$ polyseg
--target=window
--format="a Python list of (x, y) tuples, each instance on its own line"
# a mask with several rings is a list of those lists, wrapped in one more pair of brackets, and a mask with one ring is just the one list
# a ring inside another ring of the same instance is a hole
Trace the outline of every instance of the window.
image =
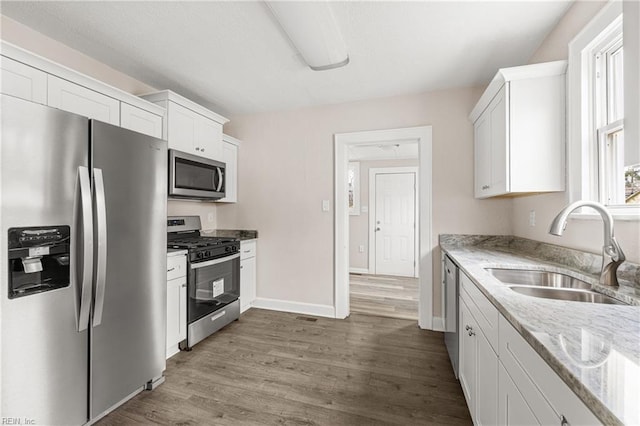
[[(631, 140), (627, 141), (629, 145), (625, 147), (625, 100), (624, 69), (625, 53), (623, 35), (623, 2), (609, 2), (601, 11), (569, 45), (568, 88), (568, 151), (569, 191), (570, 201), (583, 200), (595, 200), (607, 205), (614, 216), (622, 218), (636, 219), (640, 217), (640, 158), (636, 155)], [(636, 60), (629, 56), (626, 60)], [(585, 211), (586, 216), (592, 212)]]

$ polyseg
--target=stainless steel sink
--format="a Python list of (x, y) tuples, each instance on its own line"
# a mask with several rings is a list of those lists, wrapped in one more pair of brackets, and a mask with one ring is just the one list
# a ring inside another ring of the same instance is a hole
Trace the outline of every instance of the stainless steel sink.
[(506, 284), (511, 284), (532, 286), (561, 288), (582, 289), (591, 290), (591, 285), (581, 280), (561, 273), (535, 270), (503, 269), (494, 268), (488, 268), (487, 271), (500, 281)]
[(514, 286), (509, 286), (511, 290), (521, 294), (536, 297), (559, 300), (593, 303), (614, 304), (625, 304), (606, 295), (586, 290), (580, 290), (556, 288), (544, 287), (526, 286), (512, 285)]
[(593, 303), (616, 304), (624, 304), (624, 303), (605, 295), (590, 290), (591, 285), (581, 280), (561, 273), (544, 271), (494, 268), (486, 268), (487, 271), (513, 291), (525, 295), (536, 297), (559, 300)]

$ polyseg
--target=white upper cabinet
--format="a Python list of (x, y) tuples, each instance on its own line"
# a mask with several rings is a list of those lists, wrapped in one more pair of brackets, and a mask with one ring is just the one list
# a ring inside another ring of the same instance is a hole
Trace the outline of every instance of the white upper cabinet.
[(74, 83), (49, 75), (48, 78), (48, 105), (52, 107), (118, 126), (120, 125), (120, 102), (117, 100)]
[(140, 97), (163, 107), (167, 110), (164, 135), (168, 142), (169, 148), (215, 160), (221, 161), (222, 151), (222, 136), (223, 124), (229, 120), (169, 90), (165, 90), (144, 95)]
[(162, 125), (165, 112), (162, 108), (138, 97), (56, 63), (6, 42), (0, 40), (0, 92), (27, 100), (63, 110), (156, 137), (162, 137)]
[(162, 129), (163, 117), (123, 102), (120, 109), (120, 126), (141, 133), (158, 138), (162, 138)]
[(0, 93), (6, 94), (30, 101), (46, 105), (47, 103), (47, 77), (46, 73), (34, 68), (0, 55)]
[(553, 62), (501, 69), (496, 75), (470, 114), (470, 119), (474, 123), (475, 189), (475, 198), (542, 192), (563, 191), (565, 187), (564, 165), (565, 137), (565, 81), (566, 61)]
[(237, 202), (238, 193), (237, 189), (238, 175), (238, 154), (240, 141), (230, 136), (223, 134), (222, 148), (221, 161), (225, 163), (225, 197), (216, 202)]

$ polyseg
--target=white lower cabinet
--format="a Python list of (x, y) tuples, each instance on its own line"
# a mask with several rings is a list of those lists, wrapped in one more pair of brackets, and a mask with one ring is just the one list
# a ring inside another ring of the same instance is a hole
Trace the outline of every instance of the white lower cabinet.
[(468, 305), (475, 304), (466, 292), (461, 291), (460, 304), (460, 341), (459, 349), (460, 359), (459, 376), (464, 395), (474, 422), (478, 425), (497, 425), (498, 359), (497, 354), (494, 350)]
[(459, 378), (474, 424), (510, 426), (523, 425), (602, 425), (599, 420), (505, 318), (465, 274), (460, 272), (459, 324)]
[(256, 240), (247, 240), (241, 242), (240, 290), (240, 307), (241, 313), (250, 308), (256, 297)]
[(497, 424), (502, 425), (540, 425), (541, 423), (536, 417), (523, 396), (518, 389), (511, 378), (506, 371), (503, 365), (500, 362), (499, 367), (498, 394), (498, 420)]
[(166, 343), (166, 355), (167, 359), (179, 352), (179, 343), (186, 339), (186, 333), (187, 317), (186, 313), (187, 307), (187, 300), (186, 251), (179, 254), (169, 253), (167, 260), (167, 296)]

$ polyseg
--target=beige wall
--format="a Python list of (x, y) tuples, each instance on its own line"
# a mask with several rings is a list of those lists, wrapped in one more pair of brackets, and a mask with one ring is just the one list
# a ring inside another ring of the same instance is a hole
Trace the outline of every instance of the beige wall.
[[(548, 234), (548, 228), (553, 218), (569, 201), (566, 193), (553, 193), (555, 194), (540, 195), (517, 198), (513, 200), (513, 233), (518, 236), (588, 251), (596, 253), (600, 253), (603, 242), (603, 227), (601, 219), (571, 219), (563, 236), (557, 237)], [(542, 62), (568, 58), (568, 44), (597, 13), (607, 2), (577, 2), (569, 10), (531, 58), (530, 63)], [(615, 234), (629, 261), (640, 264), (640, 221), (617, 221), (615, 223)], [(533, 228), (529, 224), (529, 216), (531, 209), (536, 211), (536, 224)]]
[[(511, 234), (511, 200), (477, 200), (473, 198), (473, 131), (467, 115), (481, 94), (478, 89), (463, 88), (320, 107), (233, 117), (227, 128), (228, 132), (244, 141), (240, 154), (239, 204), (218, 206), (218, 226), (256, 229), (260, 232), (258, 264), (258, 297), (333, 306), (334, 295), (333, 278), (333, 184), (334, 162), (333, 135), (337, 133), (429, 125), (433, 125), (433, 210), (434, 288), (439, 292), (440, 261), (437, 240), (439, 233), (466, 233)], [(331, 212), (321, 212), (321, 200), (331, 200)]]
[[(351, 215), (349, 221), (349, 268), (368, 269), (369, 243), (369, 212), (362, 213), (359, 215)], [(404, 160), (388, 160), (360, 161), (360, 205), (370, 208), (375, 208), (369, 205), (369, 168), (397, 167), (418, 167), (418, 159), (406, 159)], [(360, 253), (359, 248), (360, 244), (364, 246), (364, 252)]]
[(217, 229), (216, 212), (216, 204), (209, 202), (192, 201), (170, 200), (168, 202), (168, 216), (178, 216), (189, 215), (200, 216), (203, 231), (204, 230)]

